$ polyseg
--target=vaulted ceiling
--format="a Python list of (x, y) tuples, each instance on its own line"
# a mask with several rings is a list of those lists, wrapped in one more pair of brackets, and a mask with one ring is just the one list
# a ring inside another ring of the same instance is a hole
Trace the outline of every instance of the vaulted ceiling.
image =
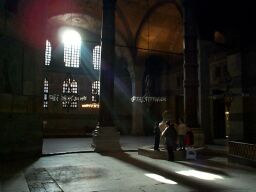
[[(181, 0), (117, 0), (116, 18), (117, 34), (117, 43), (124, 46), (132, 46), (144, 49), (152, 49), (178, 53), (182, 53), (182, 43), (183, 35), (181, 9)], [(32, 36), (41, 31), (44, 24), (42, 20), (47, 17), (51, 26), (70, 25), (83, 29), (100, 36), (102, 7), (102, 0), (9, 0), (3, 0), (6, 9), (11, 12), (18, 13), (18, 17), (28, 21), (25, 25), (25, 29), (22, 29), (23, 26), (18, 26), (19, 30)], [(221, 32), (226, 38), (231, 47), (235, 42), (240, 43), (245, 43), (256, 42), (256, 38), (255, 34), (256, 30), (254, 26), (256, 15), (254, 8), (253, 1), (248, 1), (244, 2), (229, 0), (191, 0), (196, 8), (197, 19), (199, 30), (200, 38), (210, 40), (214, 40), (214, 35), (216, 31)], [(39, 29), (32, 34), (29, 32), (33, 27)], [(38, 26), (36, 23), (40, 23)]]
[[(146, 49), (176, 53), (182, 53), (182, 41), (183, 37), (182, 20), (181, 12), (177, 3), (171, 0), (167, 1), (151, 0), (117, 0), (116, 16), (117, 44), (121, 46), (136, 47), (140, 49)], [(101, 24), (102, 4), (102, 0), (78, 0), (74, 1), (68, 0), (54, 0), (49, 3), (48, 8), (49, 26), (71, 26), (80, 28), (100, 36)]]

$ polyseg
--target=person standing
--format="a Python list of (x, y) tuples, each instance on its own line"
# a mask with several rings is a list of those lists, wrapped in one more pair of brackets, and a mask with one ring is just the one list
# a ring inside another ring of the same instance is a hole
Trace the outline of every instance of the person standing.
[(174, 129), (174, 124), (170, 124), (170, 121), (168, 121), (167, 120), (166, 127), (162, 133), (161, 136), (165, 137), (165, 142), (166, 148), (168, 152), (168, 161), (174, 161), (174, 150), (176, 149), (177, 133), (175, 127)]
[(187, 133), (188, 129), (186, 125), (183, 120), (183, 119), (180, 118), (179, 121), (179, 123), (177, 127), (178, 139), (178, 144), (179, 150), (185, 150), (185, 146), (184, 142), (186, 133)]
[(194, 143), (194, 135), (191, 128), (189, 127), (188, 126), (188, 130), (186, 134), (184, 143), (186, 147), (191, 147)]
[(162, 120), (158, 125), (160, 132), (160, 141), (160, 145), (164, 145), (164, 141), (165, 143), (164, 138), (164, 137), (161, 136), (162, 134), (162, 133), (166, 127), (166, 123), (167, 121)]
[[(160, 135), (162, 135), (162, 133), (165, 129), (167, 127), (166, 122), (169, 121), (170, 121), (171, 117), (171, 115), (169, 111), (168, 110), (164, 110), (166, 111), (163, 111), (162, 116), (162, 120), (159, 124), (158, 126), (159, 126), (160, 131)], [(160, 139), (160, 145), (164, 145), (165, 143), (165, 138), (161, 136)]]
[(159, 151), (160, 137), (160, 132), (159, 123), (157, 122), (155, 123), (154, 132), (154, 136), (155, 134), (154, 141), (154, 149), (155, 151)]

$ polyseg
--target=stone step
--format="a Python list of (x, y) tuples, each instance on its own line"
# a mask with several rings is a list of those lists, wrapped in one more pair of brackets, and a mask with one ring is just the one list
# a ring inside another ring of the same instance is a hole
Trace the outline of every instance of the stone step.
[[(155, 159), (161, 159), (166, 160), (168, 159), (168, 155), (167, 150), (163, 147), (158, 148), (160, 149), (159, 151), (155, 151), (153, 148), (153, 146), (146, 146), (138, 148), (138, 154), (141, 155), (149, 157)], [(186, 160), (186, 151), (174, 151), (174, 160), (177, 161), (181, 161)]]

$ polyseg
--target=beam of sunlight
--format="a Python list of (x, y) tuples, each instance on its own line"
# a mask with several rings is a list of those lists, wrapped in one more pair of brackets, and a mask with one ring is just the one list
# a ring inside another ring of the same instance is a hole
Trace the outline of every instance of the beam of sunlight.
[(213, 174), (205, 172), (193, 170), (187, 170), (185, 171), (181, 171), (175, 172), (182, 175), (194, 177), (204, 180), (209, 180), (222, 179), (224, 178), (218, 175)]
[(145, 176), (146, 176), (162, 183), (169, 184), (177, 184), (177, 183), (171, 180), (165, 178), (165, 177), (155, 174), (150, 173), (146, 173)]

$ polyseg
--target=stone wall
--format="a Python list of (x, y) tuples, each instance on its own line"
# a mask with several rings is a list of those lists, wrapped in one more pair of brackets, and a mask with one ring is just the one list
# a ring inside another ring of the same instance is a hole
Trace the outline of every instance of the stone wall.
[(35, 104), (31, 97), (21, 96), (16, 96), (9, 94), (0, 94), (0, 120), (1, 124), (0, 129), (0, 160), (4, 160), (18, 158), (28, 156), (36, 156), (41, 155), (42, 147), (42, 122), (39, 114), (35, 112)]
[(0, 14), (0, 96), (0, 119), (1, 123), (0, 130), (0, 159), (3, 160), (12, 159), (27, 156), (36, 156), (41, 155), (42, 147), (42, 121), (40, 115), (40, 79), (41, 79), (39, 67), (43, 58), (39, 47), (32, 47), (25, 38), (21, 38), (22, 36), (19, 32), (20, 26), (16, 23), (17, 16), (12, 13), (6, 12), (0, 3), (0, 12), (6, 14)]

